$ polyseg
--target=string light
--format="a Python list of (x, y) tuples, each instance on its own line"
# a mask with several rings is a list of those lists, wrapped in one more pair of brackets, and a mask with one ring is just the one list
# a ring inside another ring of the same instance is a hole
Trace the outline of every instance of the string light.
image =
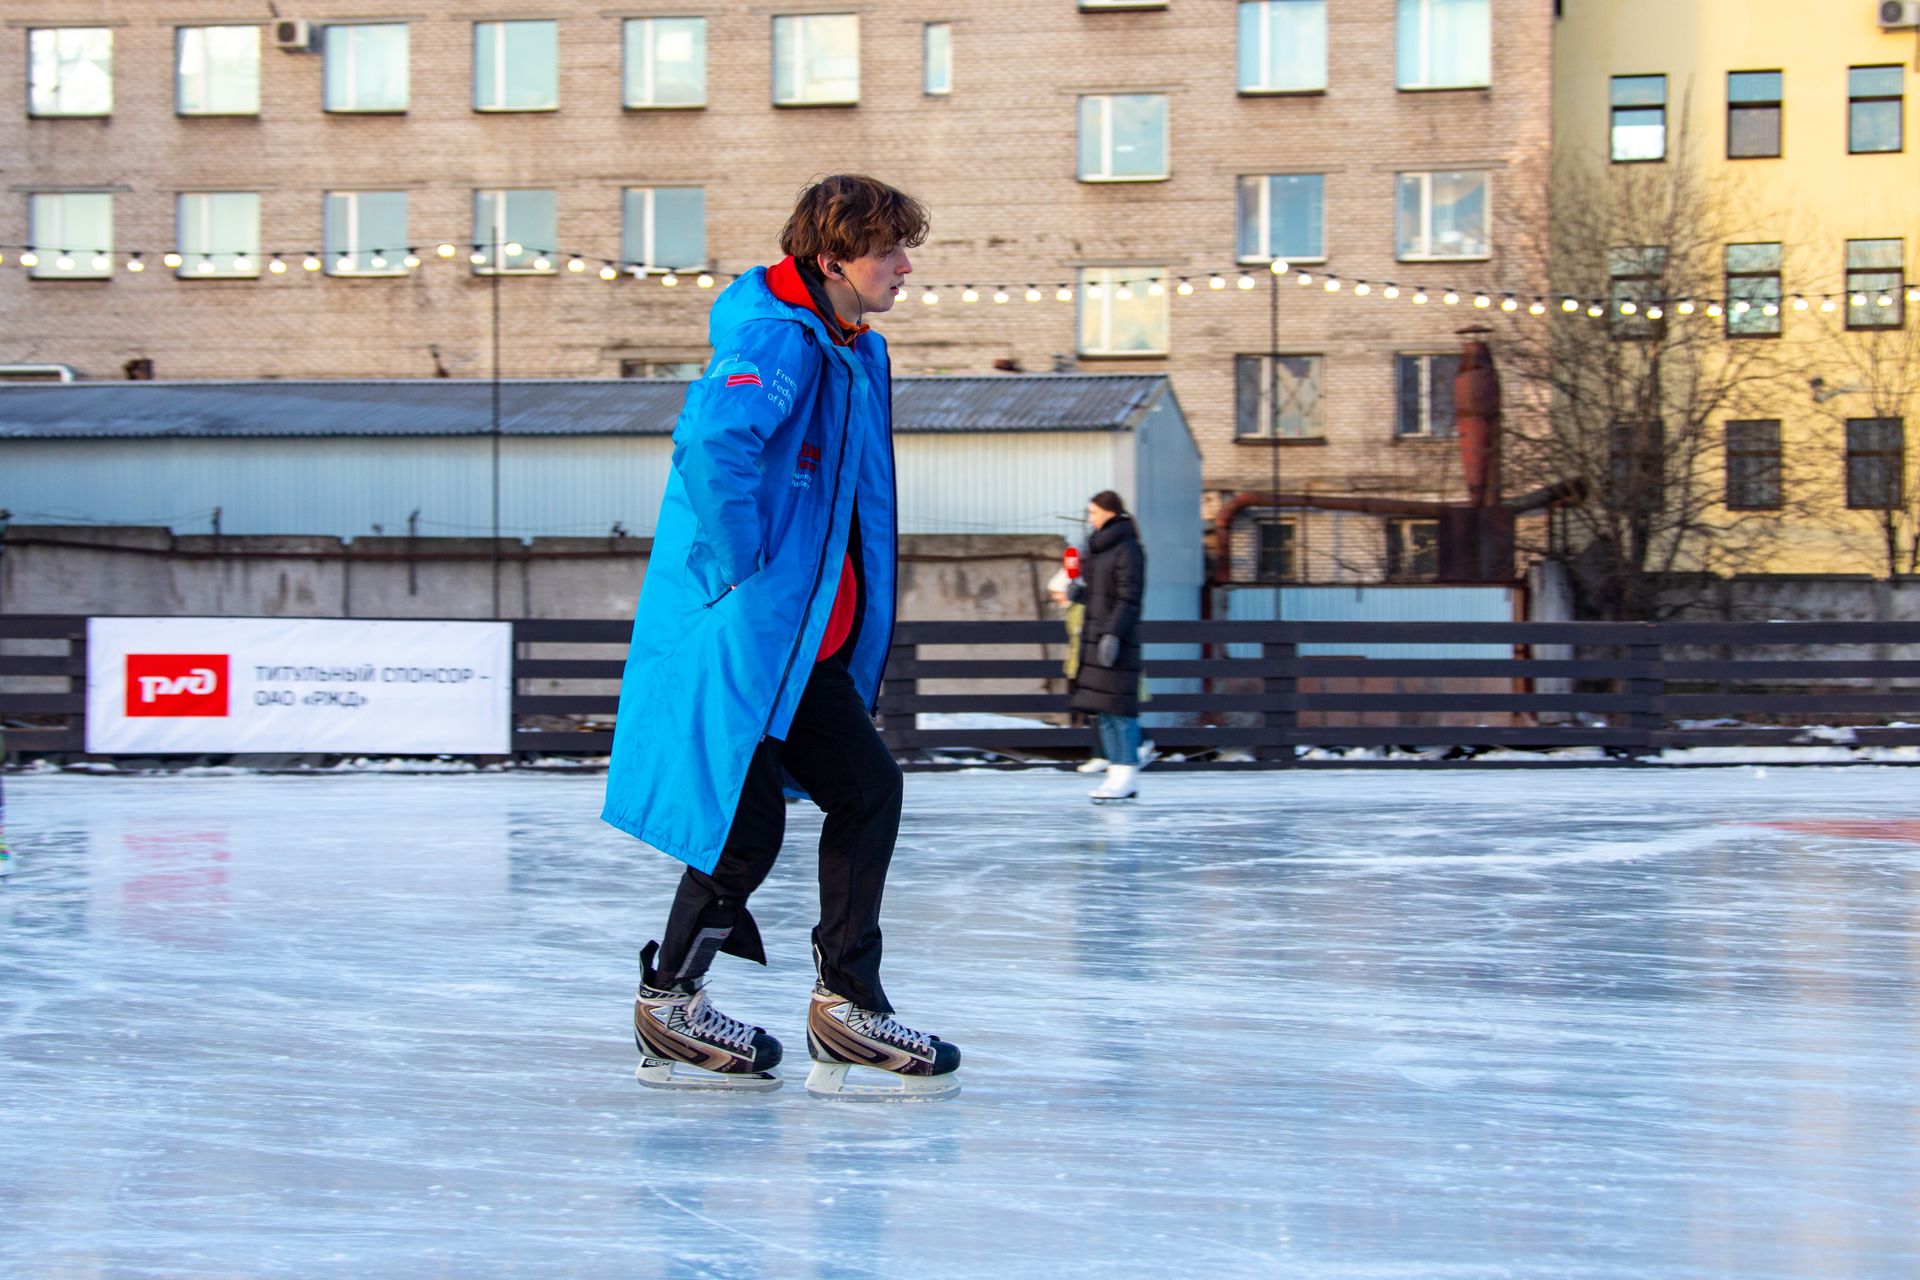
[(964, 287), (961, 297), (963, 303), (971, 304), (979, 301), (979, 293), (970, 285)]
[(1208, 283), (1209, 289), (1214, 291), (1225, 290), (1227, 282), (1223, 277), (1216, 274), (1210, 277)]
[(322, 264), (319, 258), (315, 256), (309, 255), (303, 259), (302, 266), (305, 271), (312, 272), (318, 272), (321, 268)]
[(1383, 293), (1384, 297), (1388, 299), (1397, 299), (1400, 295), (1400, 290), (1397, 285), (1390, 282), (1385, 286)]
[(1779, 313), (1780, 309), (1777, 304), (1769, 302), (1762, 307), (1763, 315), (1770, 317), (1776, 317)]
[(1920, 287), (1912, 287), (1907, 290), (1905, 296), (1906, 301), (1910, 303), (1920, 304)]
[(1190, 296), (1194, 293), (1194, 288), (1190, 281), (1182, 277), (1179, 281), (1176, 287), (1176, 293), (1183, 297)]
[(1368, 296), (1371, 292), (1371, 287), (1364, 279), (1356, 282), (1354, 292), (1356, 296)]
[(283, 261), (279, 255), (274, 255), (270, 261), (268, 268), (269, 272), (273, 274), (284, 274), (287, 270), (287, 264)]
[(1157, 297), (1164, 296), (1165, 290), (1164, 284), (1157, 280), (1149, 282), (1147, 289), (1148, 296)]
[(1824, 313), (1831, 314), (1837, 310), (1836, 302), (1829, 296), (1822, 298), (1821, 311)]
[(1459, 301), (1459, 295), (1454, 291), (1449, 289), (1443, 297), (1443, 303), (1449, 306), (1456, 305)]
[(1074, 299), (1072, 291), (1068, 286), (1062, 285), (1057, 290), (1055, 296), (1058, 301), (1063, 302), (1070, 302)]
[(1619, 308), (1620, 312), (1624, 315), (1631, 316), (1637, 313), (1638, 309), (1637, 304), (1630, 299), (1621, 301)]
[(520, 242), (510, 241), (502, 246), (504, 254), (509, 258), (521, 256), (525, 250)]
[(1599, 318), (1604, 314), (1604, 310), (1599, 303), (1595, 302), (1588, 307), (1587, 314), (1590, 318)]
[(661, 281), (662, 287), (672, 288), (677, 287), (680, 282), (676, 272), (669, 271), (662, 276)]
[(569, 272), (578, 273), (584, 272), (587, 264), (584, 259), (576, 256), (570, 258), (567, 264), (567, 268)]
[(206, 255), (202, 255), (201, 261), (196, 266), (196, 271), (201, 274), (212, 274), (215, 270), (215, 265), (210, 256)]
[(1512, 295), (1508, 295), (1503, 298), (1501, 306), (1503, 312), (1511, 313), (1517, 310), (1519, 305), (1516, 299)]
[(1255, 286), (1255, 282), (1251, 276), (1244, 273), (1238, 278), (1237, 284), (1238, 288), (1243, 291), (1252, 290)]
[(1712, 318), (1718, 318), (1722, 316), (1723, 310), (1721, 306), (1717, 303), (1710, 303), (1707, 308), (1707, 315)]
[(1678, 306), (1679, 314), (1691, 316), (1695, 310), (1695, 303), (1689, 299), (1683, 299)]
[(1270, 262), (1270, 270), (1274, 275), (1278, 276), (1286, 274), (1290, 268), (1289, 263), (1284, 259), (1276, 258)]
[(1876, 297), (1875, 304), (1878, 307), (1885, 308), (1893, 306), (1893, 300), (1890, 295), (1883, 293)]
[(353, 271), (354, 265), (351, 258), (346, 256), (342, 256), (336, 260), (334, 266), (337, 273), (345, 274)]
[(1656, 304), (1647, 308), (1647, 315), (1649, 319), (1657, 321), (1664, 318), (1664, 309)]
[(137, 253), (131, 255), (126, 264), (126, 269), (132, 273), (139, 273), (145, 271), (145, 264), (140, 255)]
[(597, 273), (600, 278), (605, 281), (615, 281), (618, 277), (618, 270), (610, 263), (602, 266)]
[(1032, 303), (1041, 301), (1042, 297), (1040, 290), (1033, 285), (1029, 284), (1026, 288), (1024, 294), (1025, 301)]
[(930, 287), (923, 292), (921, 300), (926, 305), (937, 305), (939, 301), (939, 297), (936, 291)]
[(1850, 300), (1851, 305), (1856, 308), (1864, 307), (1867, 303), (1867, 299), (1864, 293), (1856, 292), (1851, 295)]
[(456, 247), (452, 244), (443, 242), (436, 247), (436, 255), (443, 259), (449, 259), (453, 257), (456, 251)]
[(1570, 314), (1576, 312), (1579, 308), (1579, 304), (1576, 299), (1569, 297), (1562, 298), (1561, 306), (1562, 312)]
[(713, 287), (714, 279), (712, 275), (705, 273), (701, 273), (696, 279), (696, 286), (702, 289), (709, 289)]
[(478, 266), (485, 265), (488, 260), (488, 255), (477, 249), (469, 254), (469, 260), (472, 265)]
[(24, 267), (32, 268), (38, 266), (40, 261), (39, 255), (30, 248), (20, 255), (20, 264)]
[(1134, 295), (1133, 290), (1124, 283), (1119, 285), (1116, 291), (1116, 300), (1121, 301), (1129, 301), (1133, 299)]
[(61, 271), (70, 271), (74, 269), (75, 265), (75, 261), (72, 257), (65, 254), (61, 254), (55, 258), (55, 269)]
[(419, 268), (422, 264), (420, 257), (410, 252), (403, 260), (403, 266), (408, 270), (413, 270)]
[(1426, 305), (1429, 300), (1427, 293), (1422, 289), (1417, 289), (1412, 300), (1414, 305), (1421, 306)]
[(369, 265), (372, 270), (379, 271), (386, 270), (389, 266), (389, 260), (377, 250), (370, 260)]
[(181, 254), (173, 251), (169, 251), (163, 255), (162, 262), (169, 268), (179, 268), (182, 264), (184, 260)]
[(545, 272), (551, 270), (552, 264), (549, 258), (543, 256), (539, 256), (534, 259), (532, 266), (536, 272)]
[(1794, 295), (1792, 299), (1792, 308), (1797, 312), (1803, 312), (1808, 310), (1809, 305), (1806, 299), (1799, 295)]
[(1491, 304), (1491, 300), (1486, 294), (1476, 294), (1473, 300), (1473, 304), (1476, 309), (1487, 309)]
[(1004, 289), (997, 289), (993, 296), (993, 302), (997, 305), (1004, 304), (1009, 301), (1009, 293)]
[(1088, 297), (1095, 299), (1101, 298), (1104, 294), (1104, 287), (1098, 284), (1088, 284), (1085, 291)]
[(1311, 286), (1314, 279), (1312, 273), (1305, 271), (1301, 271), (1297, 277), (1297, 283), (1302, 286)]
[(1537, 299), (1529, 305), (1528, 311), (1530, 315), (1537, 317), (1546, 314), (1547, 308), (1543, 301)]

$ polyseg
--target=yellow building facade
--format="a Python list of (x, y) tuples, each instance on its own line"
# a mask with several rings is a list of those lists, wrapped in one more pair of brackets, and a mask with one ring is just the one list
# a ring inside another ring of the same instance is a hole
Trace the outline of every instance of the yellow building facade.
[(1617, 334), (1645, 333), (1650, 306), (1661, 306), (1666, 323), (1703, 326), (1721, 370), (1735, 361), (1742, 371), (1702, 425), (1693, 464), (1711, 501), (1701, 508), (1701, 526), (1739, 533), (1756, 552), (1744, 560), (1698, 549), (1674, 567), (1769, 573), (1913, 574), (1920, 473), (1920, 183), (1920, 6), (1851, 0), (1558, 0), (1554, 47), (1555, 218), (1626, 191), (1684, 184), (1698, 215), (1679, 210), (1680, 231), (1711, 230), (1690, 278), (1666, 289), (1700, 296), (1660, 297), (1646, 251), (1656, 246), (1613, 243), (1604, 323)]

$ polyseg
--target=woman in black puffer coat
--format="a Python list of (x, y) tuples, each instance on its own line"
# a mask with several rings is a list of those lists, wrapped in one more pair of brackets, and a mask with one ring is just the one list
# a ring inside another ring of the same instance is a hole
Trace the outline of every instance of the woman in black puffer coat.
[(1102, 752), (1110, 763), (1104, 785), (1089, 795), (1096, 801), (1120, 800), (1135, 797), (1140, 742), (1139, 705), (1141, 655), (1136, 633), (1141, 616), (1145, 577), (1145, 556), (1133, 521), (1118, 494), (1105, 490), (1089, 500), (1088, 519), (1093, 528), (1080, 584), (1086, 615), (1081, 633), (1079, 667), (1070, 701), (1072, 709), (1097, 713)]

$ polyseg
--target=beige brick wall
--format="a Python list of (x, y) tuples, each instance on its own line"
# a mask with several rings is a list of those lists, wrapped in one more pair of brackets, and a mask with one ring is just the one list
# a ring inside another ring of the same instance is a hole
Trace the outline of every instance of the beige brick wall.
[[(0, 122), (0, 243), (22, 243), (30, 190), (113, 189), (117, 244), (155, 251), (172, 245), (175, 192), (211, 188), (261, 191), (265, 248), (304, 251), (320, 244), (322, 191), (406, 188), (417, 242), (469, 239), (473, 188), (528, 185), (557, 189), (562, 249), (617, 257), (621, 186), (697, 182), (708, 189), (708, 251), (722, 272), (770, 260), (790, 200), (812, 175), (867, 170), (921, 196), (934, 209), (934, 235), (915, 257), (920, 279), (940, 284), (1061, 283), (1089, 264), (1151, 263), (1196, 276), (1234, 263), (1235, 176), (1289, 169), (1326, 172), (1328, 264), (1342, 278), (1531, 290), (1530, 272), (1512, 260), (1513, 220), (1533, 217), (1549, 154), (1551, 6), (1540, 0), (1494, 0), (1492, 88), (1406, 93), (1394, 88), (1395, 0), (1329, 2), (1329, 91), (1311, 96), (1241, 97), (1235, 87), (1236, 6), (1226, 0), (1174, 0), (1161, 10), (1083, 14), (1070, 0), (954, 0), (861, 5), (861, 104), (856, 108), (775, 109), (769, 105), (770, 13), (834, 10), (833, 4), (537, 2), (518, 6), (358, 0), (339, 8), (281, 1), (279, 14), (317, 20), (403, 16), (412, 22), (412, 104), (404, 117), (328, 116), (321, 111), (322, 57), (264, 49), (259, 119), (187, 119), (172, 114), (173, 24), (266, 20), (253, 0), (21, 0), (0, 32)], [(102, 283), (32, 281), (12, 266), (0, 271), (0, 360), (68, 362), (93, 377), (117, 377), (125, 359), (151, 357), (161, 378), (429, 376), (438, 360), (456, 376), (489, 372), (489, 283), (432, 257), (411, 279), (350, 280), (291, 274), (247, 282), (177, 281), (160, 268)], [(1274, 447), (1234, 443), (1233, 354), (1269, 349), (1268, 275), (1255, 290), (1173, 297), (1169, 357), (1080, 361), (1082, 370), (1167, 370), (1201, 447), (1208, 497), (1279, 480), (1284, 488), (1459, 497), (1458, 463), (1450, 443), (1393, 440), (1393, 353), (1450, 349), (1474, 311), (1280, 285), (1280, 349), (1325, 355), (1325, 441)], [(610, 376), (623, 358), (702, 358), (708, 293), (586, 276), (503, 280), (502, 371), (509, 375)], [(883, 321), (899, 371), (981, 372), (1003, 358), (1040, 371), (1076, 346), (1075, 308), (1045, 302), (901, 304)], [(1438, 269), (1394, 262), (1395, 172), (1459, 166), (1491, 169), (1496, 226), (1493, 261)], [(495, 16), (560, 19), (561, 109), (535, 115), (481, 115), (470, 110), (471, 22)], [(1169, 95), (1171, 179), (1098, 186), (1074, 179), (1077, 93), (1148, 90)], [(23, 75), (27, 26), (114, 24), (115, 114), (107, 121), (27, 120)], [(620, 18), (653, 13), (707, 16), (709, 107), (700, 111), (626, 112), (620, 108)], [(949, 98), (921, 94), (922, 22), (955, 23), (954, 90)]]

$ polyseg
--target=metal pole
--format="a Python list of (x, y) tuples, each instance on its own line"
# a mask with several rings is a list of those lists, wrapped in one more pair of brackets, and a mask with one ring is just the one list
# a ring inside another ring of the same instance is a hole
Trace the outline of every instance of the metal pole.
[(492, 606), (491, 617), (497, 621), (501, 616), (500, 494), (501, 404), (500, 284), (503, 258), (497, 222), (494, 231), (493, 260), (490, 286), (492, 357), (490, 387), (491, 465), (491, 526), (490, 551)]

